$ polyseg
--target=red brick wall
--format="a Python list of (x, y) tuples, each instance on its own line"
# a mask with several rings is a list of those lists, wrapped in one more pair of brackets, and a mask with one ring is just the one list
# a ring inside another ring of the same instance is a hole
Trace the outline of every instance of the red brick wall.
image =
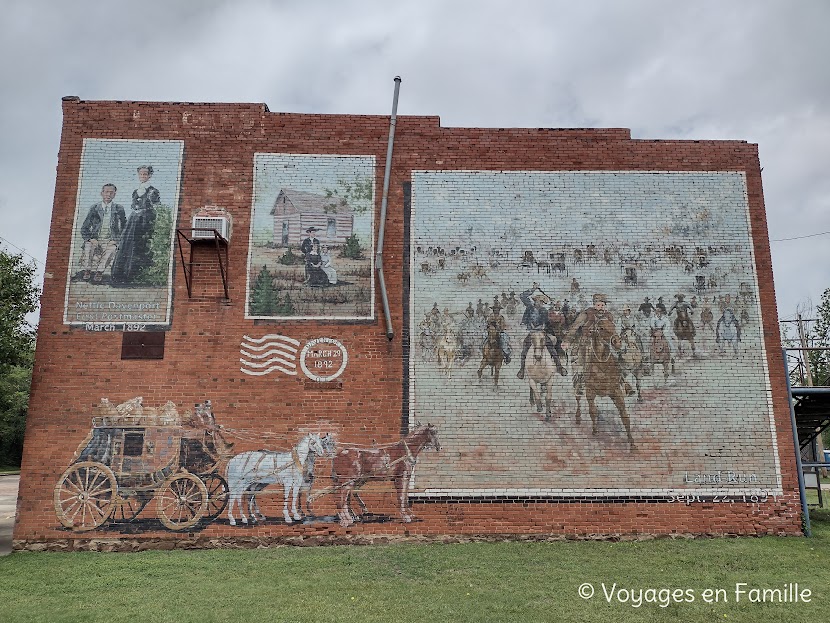
[[(757, 146), (740, 141), (680, 141), (632, 140), (626, 129), (497, 129), (441, 128), (438, 117), (400, 117), (398, 121), (386, 227), (384, 262), (395, 339), (386, 340), (379, 292), (375, 292), (375, 321), (350, 323), (318, 321), (254, 321), (245, 319), (246, 278), (255, 153), (374, 155), (376, 164), (375, 216), (377, 228), (389, 123), (388, 117), (270, 113), (264, 105), (95, 102), (64, 100), (64, 120), (28, 422), (15, 537), (19, 544), (80, 538), (186, 539), (193, 535), (167, 531), (149, 521), (137, 534), (108, 526), (80, 534), (62, 528), (55, 518), (53, 489), (89, 430), (93, 408), (103, 396), (116, 404), (140, 395), (148, 407), (173, 401), (181, 412), (210, 397), (218, 421), (226, 427), (274, 433), (295, 439), (313, 419), (337, 427), (339, 438), (365, 444), (394, 442), (400, 438), (405, 376), (402, 343), (404, 308), (404, 185), (412, 170), (597, 171), (741, 171), (746, 175), (765, 339), (783, 479), (783, 496), (756, 503), (681, 503), (614, 500), (412, 501), (412, 509), (422, 521), (402, 524), (395, 514), (395, 497), (390, 483), (367, 485), (363, 498), (375, 513), (388, 513), (392, 521), (340, 527), (334, 520), (305, 526), (271, 522), (242, 532), (222, 518), (199, 529), (201, 537), (222, 538), (367, 535), (548, 534), (579, 536), (616, 534), (797, 534), (800, 528), (797, 486), (779, 338)], [(172, 318), (163, 361), (122, 361), (120, 332), (93, 332), (63, 324), (63, 308), (84, 138), (184, 140), (178, 227), (189, 227), (190, 214), (204, 205), (218, 205), (232, 213), (235, 227), (229, 249), (229, 302), (224, 301), (214, 253), (207, 247), (197, 248), (193, 298), (188, 297), (177, 248), (174, 257)], [(239, 336), (276, 332), (304, 341), (323, 336), (335, 337), (349, 348), (349, 363), (334, 390), (298, 377), (277, 376), (264, 383), (238, 374)], [(334, 497), (325, 495), (314, 503), (318, 514), (335, 516)], [(281, 516), (280, 495), (263, 504), (269, 517)], [(328, 462), (318, 477), (319, 487), (328, 485)]]

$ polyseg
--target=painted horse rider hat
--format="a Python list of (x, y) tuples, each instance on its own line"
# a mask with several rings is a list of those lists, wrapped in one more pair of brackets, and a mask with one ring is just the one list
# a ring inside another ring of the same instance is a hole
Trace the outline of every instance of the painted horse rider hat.
[(608, 300), (606, 295), (601, 293), (597, 293), (592, 296), (592, 301), (595, 305), (598, 302), (602, 302), (606, 304), (608, 303)]
[(313, 233), (318, 231), (322, 231), (318, 228), (314, 227), (309, 227), (306, 231), (306, 233)]

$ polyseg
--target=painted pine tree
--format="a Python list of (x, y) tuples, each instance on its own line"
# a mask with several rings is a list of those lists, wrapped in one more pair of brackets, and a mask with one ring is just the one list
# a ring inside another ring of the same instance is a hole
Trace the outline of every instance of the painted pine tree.
[(254, 316), (269, 316), (274, 315), (278, 304), (277, 294), (273, 286), (273, 277), (264, 264), (254, 283), (250, 297), (250, 313)]

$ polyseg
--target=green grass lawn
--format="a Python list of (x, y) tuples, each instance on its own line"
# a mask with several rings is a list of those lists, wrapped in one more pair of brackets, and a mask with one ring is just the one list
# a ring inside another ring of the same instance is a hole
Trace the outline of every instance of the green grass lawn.
[[(160, 552), (129, 554), (71, 553), (16, 553), (0, 559), (0, 619), (3, 623), (40, 621), (57, 622), (101, 621), (196, 622), (231, 621), (276, 622), (505, 621), (716, 621), (827, 621), (830, 597), (830, 510), (812, 510), (814, 538), (661, 539), (627, 542), (490, 543), (294, 548)], [(688, 589), (695, 601), (671, 604), (644, 603), (639, 607), (604, 598), (602, 584), (628, 589)], [(747, 594), (736, 604), (735, 585), (741, 581), (751, 588), (779, 588), (791, 582), (812, 590), (812, 603), (751, 603)], [(725, 589), (720, 603), (704, 603), (704, 589)], [(594, 598), (584, 601), (576, 592), (585, 581), (595, 586)]]

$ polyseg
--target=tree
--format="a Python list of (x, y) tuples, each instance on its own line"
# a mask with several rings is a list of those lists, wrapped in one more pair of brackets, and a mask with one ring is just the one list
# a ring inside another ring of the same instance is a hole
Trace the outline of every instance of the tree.
[[(808, 347), (830, 349), (830, 287), (822, 295), (820, 304), (813, 310), (811, 302), (806, 305), (806, 310), (799, 304), (799, 314), (806, 312), (807, 319), (802, 321), (800, 329), (792, 323), (783, 325), (782, 334), (782, 341), (785, 347), (800, 348), (802, 344), (800, 330), (803, 331), (804, 341)], [(788, 365), (791, 383), (795, 387), (807, 385), (806, 365), (809, 366), (813, 384), (817, 386), (830, 386), (830, 350), (813, 350), (808, 352), (798, 351), (797, 355), (788, 355)], [(830, 429), (825, 429), (821, 436), (824, 447), (830, 447)]]
[[(830, 287), (822, 295), (820, 304), (815, 308), (808, 302), (799, 306), (799, 314), (804, 318), (800, 326), (794, 322), (782, 322), (782, 343), (787, 348), (799, 349), (803, 345), (801, 339), (802, 333), (807, 347), (814, 348), (830, 348)], [(814, 385), (830, 385), (830, 351), (790, 351), (789, 362), (790, 379), (793, 386), (803, 386), (807, 384), (806, 365), (809, 366)]]
[(35, 311), (38, 306), (39, 289), (34, 283), (35, 265), (24, 263), (22, 255), (12, 255), (0, 249), (0, 465), (19, 465), (21, 460), (35, 343), (35, 328), (26, 319), (26, 315)]
[(35, 265), (24, 263), (22, 255), (12, 255), (0, 249), (0, 365), (14, 365), (25, 364), (27, 355), (32, 349), (35, 339), (35, 328), (26, 319), (27, 314), (33, 313), (38, 307), (39, 290), (34, 283)]
[(274, 315), (291, 316), (295, 314), (295, 308), (293, 303), (288, 292), (286, 292), (284, 300), (280, 303), (278, 295), (277, 297), (277, 305), (275, 310)]
[(302, 255), (298, 254), (294, 254), (291, 247), (289, 246), (282, 257), (278, 260), (280, 264), (285, 265), (291, 266), (292, 265), (304, 263), (304, 259)]
[(151, 255), (153, 263), (149, 266), (140, 270), (135, 279), (135, 283), (153, 287), (165, 286), (168, 280), (171, 256), (170, 237), (173, 226), (173, 216), (171, 207), (161, 204), (156, 207), (156, 217), (150, 242)]
[(273, 286), (273, 277), (264, 264), (254, 283), (251, 294), (250, 303), (250, 310), (252, 315), (261, 316), (269, 316), (273, 315), (278, 304), (277, 294)]
[(333, 189), (325, 189), (325, 195), (329, 202), (324, 207), (324, 211), (328, 213), (337, 213), (338, 209), (348, 206), (357, 214), (363, 214), (371, 208), (374, 195), (374, 179), (357, 175), (351, 183), (343, 179), (338, 179), (337, 187)]
[[(822, 294), (821, 302), (816, 310), (816, 321), (813, 333), (813, 347), (830, 348), (830, 287)], [(830, 385), (830, 351), (811, 351), (808, 356), (815, 385)], [(830, 447), (830, 429), (825, 429), (822, 434), (822, 441), (825, 448)]]
[(26, 418), (28, 406), (34, 350), (31, 348), (23, 354), (23, 362), (19, 365), (0, 364), (0, 465), (11, 466), (19, 466), (21, 462)]
[[(820, 305), (816, 309), (816, 322), (813, 331), (813, 347), (830, 348), (830, 287), (822, 294)], [(830, 385), (830, 351), (811, 351), (809, 357), (811, 369), (815, 385)]]
[(341, 257), (352, 259), (363, 259), (363, 247), (360, 245), (358, 237), (354, 234), (353, 234), (347, 238), (341, 252)]

